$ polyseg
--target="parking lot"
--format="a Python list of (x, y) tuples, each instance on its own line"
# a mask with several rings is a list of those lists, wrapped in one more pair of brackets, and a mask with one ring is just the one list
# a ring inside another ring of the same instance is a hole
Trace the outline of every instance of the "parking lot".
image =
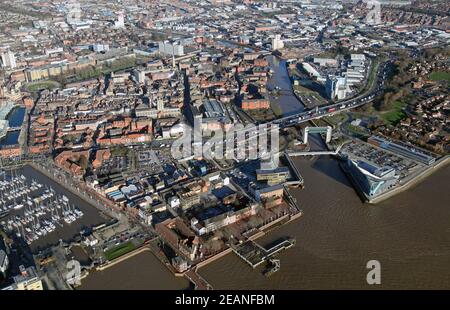
[(367, 160), (381, 167), (385, 166), (389, 166), (395, 169), (397, 174), (402, 178), (408, 177), (412, 173), (417, 170), (423, 168), (424, 166), (413, 161), (396, 155), (387, 151), (383, 150), (364, 142), (358, 141), (353, 142), (355, 143), (349, 143), (343, 146), (340, 153), (347, 154), (351, 157), (357, 157), (362, 159)]
[(164, 164), (170, 163), (172, 157), (170, 151), (171, 151), (170, 144), (161, 143), (163, 144), (158, 144), (158, 148), (154, 146), (150, 147), (142, 147), (135, 150), (137, 153), (137, 160), (139, 168), (144, 169), (154, 174), (162, 172), (162, 168)]
[(138, 246), (142, 244), (146, 239), (146, 235), (142, 233), (138, 232), (123, 232), (125, 233), (118, 234), (111, 237), (103, 241), (101, 245), (103, 251), (105, 252), (114, 248), (120, 246), (120, 245), (130, 241), (136, 246)]

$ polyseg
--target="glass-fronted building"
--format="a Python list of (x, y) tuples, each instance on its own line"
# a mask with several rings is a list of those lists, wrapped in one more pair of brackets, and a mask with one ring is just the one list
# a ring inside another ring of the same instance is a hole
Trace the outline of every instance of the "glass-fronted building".
[(395, 186), (398, 180), (395, 169), (389, 166), (379, 167), (374, 164), (365, 161), (359, 160), (347, 159), (347, 165), (348, 171), (355, 184), (362, 193), (369, 199), (373, 198), (385, 192)]

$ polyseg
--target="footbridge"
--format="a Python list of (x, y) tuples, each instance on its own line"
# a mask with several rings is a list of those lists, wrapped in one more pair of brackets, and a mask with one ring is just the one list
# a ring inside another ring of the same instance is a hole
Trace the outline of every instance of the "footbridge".
[(22, 127), (20, 126), (16, 127), (10, 127), (8, 128), (8, 132), (20, 131)]
[(305, 156), (325, 155), (337, 155), (342, 147), (343, 145), (342, 143), (336, 150), (332, 151), (314, 151), (298, 152), (292, 151), (287, 153), (290, 157)]

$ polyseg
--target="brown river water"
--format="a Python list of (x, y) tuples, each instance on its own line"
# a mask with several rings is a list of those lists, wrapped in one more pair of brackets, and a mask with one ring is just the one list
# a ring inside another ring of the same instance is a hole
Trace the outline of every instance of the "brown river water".
[[(276, 229), (258, 241), (263, 245), (280, 237), (291, 236), (297, 238), (297, 244), (280, 255), (282, 269), (269, 278), (263, 276), (260, 269), (253, 270), (236, 256), (232, 254), (201, 269), (200, 273), (217, 289), (370, 289), (374, 288), (391, 289), (450, 289), (450, 166), (442, 168), (425, 180), (414, 187), (377, 205), (363, 204), (335, 160), (327, 157), (312, 160), (295, 159), (296, 164), (305, 179), (305, 189), (292, 190), (305, 214), (299, 219), (283, 227)], [(366, 262), (375, 259), (381, 263), (381, 285), (368, 285), (366, 281)]]
[(161, 290), (165, 289), (178, 290), (183, 290), (189, 288), (189, 281), (185, 278), (176, 277), (150, 252), (143, 252), (102, 271), (94, 271), (86, 278), (82, 280), (81, 290), (108, 290), (112, 289), (129, 290)]

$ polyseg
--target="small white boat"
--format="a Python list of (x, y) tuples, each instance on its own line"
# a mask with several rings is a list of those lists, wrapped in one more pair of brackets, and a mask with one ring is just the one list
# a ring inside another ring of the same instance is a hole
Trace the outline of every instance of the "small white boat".
[(19, 209), (23, 208), (23, 204), (20, 204), (16, 205), (13, 207), (15, 210), (19, 210)]

